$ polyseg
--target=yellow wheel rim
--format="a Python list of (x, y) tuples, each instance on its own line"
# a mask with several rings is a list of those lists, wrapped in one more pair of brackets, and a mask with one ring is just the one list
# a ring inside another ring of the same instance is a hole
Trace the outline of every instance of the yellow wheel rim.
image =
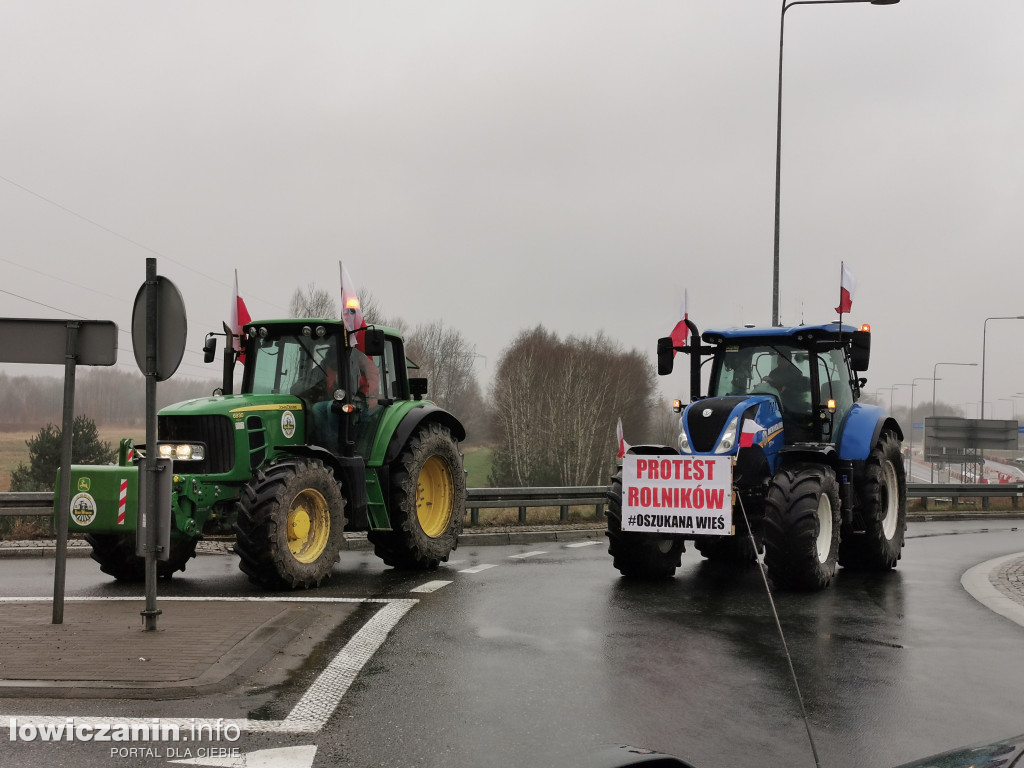
[(292, 501), (287, 515), (287, 534), (289, 550), (296, 560), (303, 563), (313, 563), (322, 555), (326, 548), (330, 532), (330, 514), (328, 505), (322, 493), (312, 489), (306, 489), (297, 494)]
[(454, 493), (454, 485), (452, 475), (447, 463), (437, 456), (432, 456), (425, 463), (419, 474), (417, 486), (416, 512), (421, 528), (428, 537), (437, 538), (448, 530), (453, 515)]

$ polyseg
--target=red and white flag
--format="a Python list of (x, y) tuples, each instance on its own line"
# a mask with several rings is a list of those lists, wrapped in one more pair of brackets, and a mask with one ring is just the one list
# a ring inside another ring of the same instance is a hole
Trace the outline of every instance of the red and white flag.
[(630, 446), (624, 439), (621, 417), (617, 422), (617, 427), (616, 432), (618, 449), (617, 458), (621, 458), (625, 456), (630, 447)]
[[(339, 261), (341, 286), (342, 319), (349, 332), (358, 331), (365, 328), (365, 322), (361, 308), (360, 301), (353, 282), (342, 262)], [(353, 345), (358, 348), (362, 346), (362, 336), (358, 334), (352, 334)]]
[[(231, 325), (232, 333), (236, 336), (232, 340), (232, 346), (236, 351), (242, 349), (241, 339), (243, 326), (251, 321), (251, 317), (247, 309), (243, 299), (239, 296), (237, 270), (236, 268), (234, 276), (234, 298), (231, 309)], [(240, 353), (238, 360), (244, 363), (245, 359), (244, 351)]]
[(680, 318), (671, 332), (671, 336), (673, 347), (673, 356), (677, 353), (675, 348), (685, 346), (688, 338), (689, 329), (685, 322), (688, 317), (688, 294), (684, 290), (684, 296), (680, 311)]
[(856, 289), (857, 281), (853, 274), (845, 265), (845, 263), (841, 263), (841, 284), (839, 305), (836, 309), (837, 313), (842, 314), (851, 312), (852, 304), (853, 295)]
[(739, 445), (741, 448), (752, 447), (754, 438), (757, 433), (763, 430), (762, 426), (752, 419), (745, 419), (742, 428), (739, 440)]

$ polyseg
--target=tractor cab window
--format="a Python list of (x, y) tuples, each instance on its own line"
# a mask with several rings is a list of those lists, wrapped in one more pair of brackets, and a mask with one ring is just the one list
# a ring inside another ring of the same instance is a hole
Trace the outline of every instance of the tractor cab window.
[(717, 355), (709, 395), (714, 396), (761, 394), (770, 394), (778, 396), (784, 408), (809, 412), (811, 408), (810, 389), (810, 374), (808, 356), (806, 350), (780, 345), (759, 345), (753, 346), (727, 345)]
[(834, 424), (839, 425), (846, 414), (853, 407), (853, 399), (851, 385), (852, 376), (842, 350), (837, 348), (817, 355), (818, 365), (818, 378), (820, 393), (820, 404), (825, 405), (830, 398), (836, 402), (836, 409), (833, 420)]
[(813, 439), (814, 423), (812, 407), (810, 359), (806, 350), (780, 344), (736, 345), (727, 345), (717, 353), (709, 394), (715, 396), (762, 394), (774, 395), (781, 405), (785, 427), (790, 440), (795, 441)]
[(251, 392), (258, 394), (293, 394), (316, 400), (325, 397), (332, 371), (337, 369), (335, 343), (332, 339), (313, 339), (300, 335), (284, 335), (257, 339), (256, 358), (252, 374)]

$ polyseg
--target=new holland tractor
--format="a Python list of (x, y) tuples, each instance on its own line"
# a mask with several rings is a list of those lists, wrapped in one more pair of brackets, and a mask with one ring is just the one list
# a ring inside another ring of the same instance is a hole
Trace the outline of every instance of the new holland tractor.
[[(378, 556), (396, 568), (433, 569), (457, 546), (465, 511), (465, 476), (459, 444), (466, 430), (454, 416), (426, 400), (427, 379), (409, 377), (401, 335), (381, 326), (349, 334), (343, 322), (321, 319), (249, 322), (243, 329), (240, 352), (229, 342), (224, 350), (223, 387), (217, 394), (166, 407), (158, 414), (158, 455), (172, 459), (172, 532), (167, 560), (158, 562), (158, 576), (168, 577), (186, 566), (203, 534), (233, 533), (241, 568), (253, 583), (268, 589), (311, 588), (328, 579), (348, 531), (365, 531)], [(84, 532), (101, 570), (121, 581), (143, 580), (144, 560), (135, 553), (140, 454), (148, 448), (123, 443), (119, 466), (73, 466), (69, 530)], [(241, 393), (231, 395), (234, 364), (244, 356)], [(205, 349), (207, 363), (215, 359), (216, 336), (209, 333)]]
[[(682, 410), (678, 446), (643, 445), (630, 448), (608, 492), (607, 535), (615, 566), (624, 576), (651, 579), (673, 577), (688, 540), (706, 559), (738, 567), (751, 563), (762, 553), (771, 582), (785, 589), (816, 590), (829, 585), (838, 564), (850, 569), (888, 571), (900, 560), (906, 526), (906, 481), (901, 448), (902, 428), (880, 407), (860, 402), (870, 351), (870, 330), (832, 323), (828, 325), (710, 330), (702, 333), (687, 319), (690, 343), (676, 348), (669, 337), (658, 341), (659, 375), (671, 374), (676, 351), (689, 355), (691, 403)], [(701, 393), (702, 369), (707, 366), (707, 392)]]

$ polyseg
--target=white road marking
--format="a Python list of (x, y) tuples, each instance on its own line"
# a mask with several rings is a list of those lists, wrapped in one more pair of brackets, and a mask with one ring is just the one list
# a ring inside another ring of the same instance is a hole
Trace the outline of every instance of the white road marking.
[(596, 545), (600, 543), (599, 541), (583, 541), (565, 545), (566, 548), (575, 548), (591, 546)]
[(459, 573), (466, 573), (473, 574), (478, 573), (491, 568), (497, 567), (497, 564), (482, 564), (466, 569), (460, 570)]
[(317, 745), (303, 745), (301, 746), (269, 749), (240, 754), (236, 757), (219, 758), (209, 757), (175, 760), (168, 761), (172, 763), (201, 766), (213, 766), (219, 768), (312, 768), (317, 749)]
[(533, 551), (525, 553), (519, 554), (509, 556), (510, 559), (523, 559), (538, 555), (546, 554), (546, 551)]
[[(419, 601), (412, 599), (285, 597), (164, 597), (161, 601), (190, 602), (310, 602), (333, 603), (381, 603), (382, 607), (346, 644), (319, 675), (299, 701), (282, 721), (210, 718), (158, 718), (160, 725), (176, 725), (184, 735), (213, 728), (219, 733), (229, 726), (245, 732), (314, 733), (319, 731), (336, 708), (361, 669), (377, 650), (400, 620)], [(151, 726), (154, 718), (110, 717), (74, 717), (74, 722), (93, 728), (140, 725)], [(69, 716), (0, 716), (0, 722), (9, 722), (14, 719), (21, 723), (65, 725)], [(52, 601), (52, 597), (0, 598), (0, 602), (33, 602)], [(137, 596), (111, 596), (101, 600), (139, 601)], [(91, 602), (98, 598), (66, 597), (65, 602)]]
[(435, 580), (423, 584), (410, 590), (411, 593), (432, 593), (454, 582), (451, 581), (441, 580)]

